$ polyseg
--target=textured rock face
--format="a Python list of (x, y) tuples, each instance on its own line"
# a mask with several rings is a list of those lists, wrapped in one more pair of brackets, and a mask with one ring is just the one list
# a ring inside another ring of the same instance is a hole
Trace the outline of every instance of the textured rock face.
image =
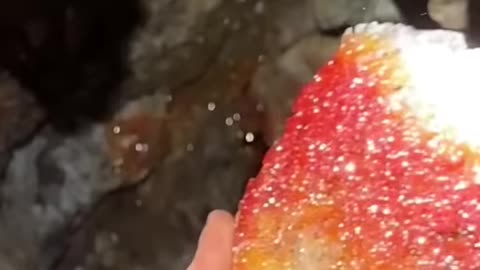
[(446, 28), (458, 30), (463, 30), (467, 27), (468, 21), (468, 15), (467, 11), (468, 5), (468, 0), (430, 0), (428, 4), (428, 11), (430, 16), (443, 27)]
[(107, 161), (102, 139), (101, 130), (98, 128), (74, 138), (62, 138), (57, 134), (45, 131), (42, 135), (38, 135), (31, 143), (16, 151), (7, 170), (1, 193), (3, 204), (1, 224), (3, 238), (0, 242), (0, 248), (9, 250), (14, 256), (4, 256), (8, 263), (12, 265), (13, 269), (48, 269), (62, 251), (65, 246), (66, 233), (73, 217), (88, 209), (97, 198), (101, 194), (111, 187), (117, 186), (120, 181)]

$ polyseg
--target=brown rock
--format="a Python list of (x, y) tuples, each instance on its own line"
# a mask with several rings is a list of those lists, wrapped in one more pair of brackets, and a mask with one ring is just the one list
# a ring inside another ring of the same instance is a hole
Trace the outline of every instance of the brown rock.
[(168, 97), (160, 94), (148, 96), (130, 102), (121, 110), (111, 122), (106, 125), (107, 146), (111, 161), (117, 171), (126, 182), (122, 185), (128, 185), (137, 183), (145, 178), (151, 172), (153, 168), (164, 156), (167, 152), (169, 143), (168, 142), (166, 127), (165, 116), (166, 103), (168, 102)]

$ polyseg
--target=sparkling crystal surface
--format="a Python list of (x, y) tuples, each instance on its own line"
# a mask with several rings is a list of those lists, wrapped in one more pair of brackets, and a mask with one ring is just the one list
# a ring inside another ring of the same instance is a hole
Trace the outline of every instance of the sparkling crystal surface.
[(312, 82), (303, 89), (294, 106), (292, 117), (287, 121), (285, 133), (265, 156), (263, 166), (258, 176), (250, 181), (241, 204), (236, 226), (234, 254), (234, 270), (394, 269), (480, 269), (480, 155), (477, 147), (457, 139), (448, 127), (436, 129), (429, 124), (435, 117), (436, 111), (421, 110), (424, 97), (415, 100), (415, 87), (412, 83), (412, 74), (398, 43), (384, 36), (361, 32), (345, 35), (340, 49), (333, 59), (319, 71)]

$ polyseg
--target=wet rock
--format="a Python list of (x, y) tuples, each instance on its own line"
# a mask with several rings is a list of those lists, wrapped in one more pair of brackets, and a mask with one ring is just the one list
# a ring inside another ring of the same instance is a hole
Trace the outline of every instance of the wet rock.
[(270, 144), (281, 135), (286, 118), (290, 116), (292, 103), (305, 83), (309, 82), (313, 77), (314, 73), (333, 56), (339, 45), (339, 38), (314, 34), (302, 39), (296, 43), (280, 57), (267, 62), (259, 68), (252, 81), (252, 91), (258, 98), (268, 118), (268, 124), (265, 132), (266, 140)]
[(456, 30), (463, 30), (467, 28), (468, 22), (468, 0), (429, 0), (428, 7), (429, 16), (443, 27)]
[(166, 106), (170, 100), (170, 96), (166, 96), (159, 93), (152, 95), (148, 95), (133, 101), (127, 103), (123, 109), (117, 113), (113, 120), (108, 123), (106, 127), (107, 144), (109, 149), (108, 154), (114, 165), (115, 169), (123, 178), (128, 180), (123, 186), (137, 183), (146, 178), (157, 162), (159, 162), (168, 151), (168, 141), (166, 129), (167, 128), (165, 120)]
[(318, 27), (323, 30), (327, 30), (336, 29), (363, 22), (376, 21), (384, 21), (397, 22), (402, 20), (402, 16), (395, 3), (391, 0), (382, 0), (378, 1), (374, 0), (358, 0), (354, 1), (346, 0), (310, 0), (316, 21)]

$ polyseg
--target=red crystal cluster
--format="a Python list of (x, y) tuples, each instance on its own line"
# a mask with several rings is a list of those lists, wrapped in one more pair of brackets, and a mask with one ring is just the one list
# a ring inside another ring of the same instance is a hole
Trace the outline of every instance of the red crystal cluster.
[(407, 102), (394, 101), (393, 97), (411, 84), (409, 70), (404, 63), (402, 53), (395, 42), (379, 35), (359, 32), (345, 35), (341, 47), (335, 57), (316, 74), (315, 80), (304, 88), (294, 106), (293, 115), (287, 122), (285, 133), (266, 155), (259, 175), (250, 181), (240, 207), (236, 225), (234, 256), (234, 270), (244, 270), (399, 269), (462, 269), (480, 269), (480, 154), (468, 144), (461, 144), (427, 128), (425, 122)]

